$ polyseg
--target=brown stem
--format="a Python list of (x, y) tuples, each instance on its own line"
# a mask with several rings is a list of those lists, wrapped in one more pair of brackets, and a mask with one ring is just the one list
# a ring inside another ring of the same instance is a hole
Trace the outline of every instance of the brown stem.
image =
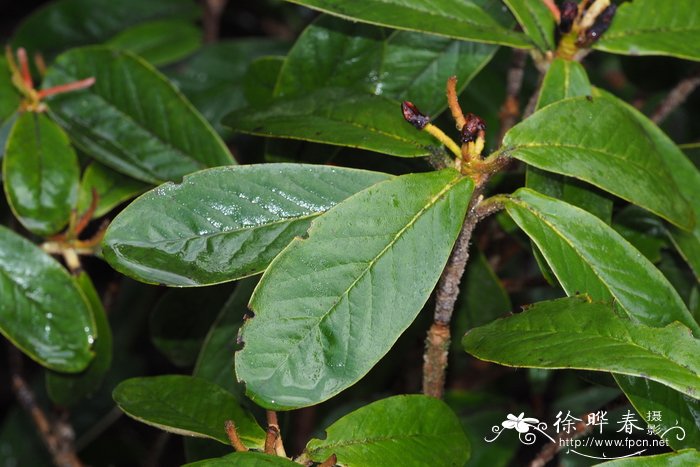
[(272, 425), (268, 425), (266, 432), (266, 436), (264, 448), (264, 452), (267, 454), (274, 455), (275, 453), (275, 447), (278, 439), (280, 435), (278, 427)]
[(63, 421), (50, 419), (38, 404), (33, 392), (24, 379), (21, 373), (22, 359), (21, 355), (17, 349), (10, 345), (9, 349), (10, 359), (10, 369), (12, 388), (20, 405), (31, 417), (40, 437), (50, 454), (55, 465), (59, 467), (82, 467), (82, 463), (75, 452), (72, 427)]
[(221, 16), (229, 0), (204, 0), (204, 14), (203, 18), (204, 36), (204, 40), (208, 43), (215, 42), (219, 36)]
[(583, 419), (576, 423), (569, 433), (563, 432), (556, 437), (554, 443), (549, 443), (543, 447), (537, 456), (533, 459), (529, 465), (529, 467), (543, 467), (554, 458), (559, 451), (566, 445), (565, 441), (579, 438), (585, 436), (590, 433), (592, 429), (592, 425), (587, 425), (585, 420), (587, 419), (588, 414), (581, 418)]
[(329, 458), (319, 465), (318, 467), (333, 467), (337, 462), (337, 458), (335, 454), (332, 454)]
[(236, 452), (245, 452), (249, 449), (243, 444), (238, 435), (234, 422), (231, 420), (227, 420), (225, 423), (225, 429), (230, 442), (232, 446)]
[(700, 72), (697, 72), (690, 76), (684, 79), (678, 83), (656, 109), (651, 117), (651, 120), (658, 124), (662, 122), (671, 113), (678, 107), (683, 104), (686, 100), (700, 84)]
[(527, 55), (526, 51), (517, 49), (513, 53), (511, 65), (507, 73), (506, 92), (506, 98), (502, 106), (499, 114), (501, 122), (500, 129), (497, 141), (500, 143), (508, 130), (514, 126), (520, 113), (519, 108), (519, 96), (522, 86)]
[(265, 452), (268, 452), (268, 440), (272, 443), (270, 446), (270, 452), (282, 457), (287, 457), (283, 442), (276, 412), (271, 410), (266, 410), (266, 416), (268, 424), (267, 436), (265, 446)]
[(469, 245), (473, 231), (479, 221), (502, 208), (502, 202), (489, 200), (481, 202), (480, 188), (474, 192), (467, 216), (449, 259), (438, 283), (435, 302), (434, 321), (427, 334), (423, 370), (423, 394), (437, 398), (442, 398), (444, 391), (448, 352), (451, 337), (449, 327), (455, 304), (460, 290), (459, 286), (469, 257)]

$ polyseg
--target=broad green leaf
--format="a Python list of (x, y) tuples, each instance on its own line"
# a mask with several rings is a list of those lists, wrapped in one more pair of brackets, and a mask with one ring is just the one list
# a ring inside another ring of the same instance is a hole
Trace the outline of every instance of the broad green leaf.
[(700, 397), (700, 340), (695, 339), (687, 328), (678, 322), (662, 328), (647, 326), (634, 321), (615, 310), (614, 305), (595, 302), (580, 296), (538, 303), (521, 313), (469, 331), (462, 340), (465, 350), (480, 359), (510, 366), (556, 369), (564, 368), (613, 372), (625, 375), (640, 376), (663, 384), (694, 398)]
[(113, 397), (121, 410), (134, 419), (172, 433), (189, 436), (210, 438), (225, 444), (230, 444), (225, 431), (225, 420), (232, 420), (243, 443), (250, 448), (261, 448), (264, 443), (265, 433), (252, 416), (241, 407), (236, 399), (224, 389), (203, 379), (181, 375), (166, 375), (160, 376), (127, 379), (117, 386), (113, 393)]
[(642, 207), (685, 229), (691, 229), (695, 223), (692, 209), (680, 193), (664, 163), (663, 156), (645, 130), (626, 108), (607, 98), (575, 97), (556, 102), (543, 108), (510, 130), (505, 136), (503, 153), (541, 169), (581, 179)]
[(445, 85), (448, 77), (457, 76), (460, 92), (491, 59), (496, 50), (497, 46), (465, 42), (442, 37), (402, 31), (392, 31), (364, 24), (350, 22), (324, 15), (307, 27), (290, 51), (280, 73), (275, 91), (276, 96), (299, 96), (324, 87), (337, 87), (350, 88), (398, 100), (409, 100), (417, 104), (422, 111), (433, 116), (446, 108)]
[(244, 389), (236, 382), (234, 374), (234, 354), (238, 332), (247, 311), (247, 304), (254, 289), (258, 282), (257, 278), (249, 278), (239, 281), (234, 291), (222, 308), (216, 320), (211, 327), (201, 347), (193, 372), (193, 376), (206, 379), (230, 391), (241, 399), (244, 395)]
[(474, 184), (451, 168), (436, 172), (405, 175), (375, 185), (346, 200), (313, 222), (305, 239), (296, 238), (271, 264), (256, 289), (249, 306), (255, 313), (255, 317), (246, 321), (241, 332), (244, 348), (235, 355), (236, 377), (246, 384), (247, 395), (266, 408), (287, 409), (311, 405), (328, 399), (356, 382), (377, 363), (414, 319), (429, 297), (443, 269), (462, 224)]
[[(244, 107), (249, 103), (244, 93), (243, 80), (253, 60), (259, 56), (283, 54), (287, 49), (286, 44), (280, 41), (267, 39), (250, 38), (207, 44), (186, 60), (166, 71), (166, 75), (218, 131), (227, 133), (231, 130), (224, 129), (220, 122), (222, 117), (236, 109)], [(271, 79), (276, 80), (276, 74)]]
[[(579, 181), (562, 175), (544, 171), (528, 164), (526, 168), (526, 186), (536, 191), (567, 202), (583, 209), (597, 216), (607, 223), (611, 222), (613, 204), (612, 200), (594, 191)], [(551, 63), (544, 77), (539, 93), (537, 104), (538, 110), (552, 103), (571, 97), (588, 96), (592, 94), (592, 88), (585, 70), (581, 64), (577, 62), (555, 58)], [(549, 269), (540, 252), (537, 248), (533, 248), (533, 254), (542, 273), (546, 280), (551, 283), (555, 282)]]
[(76, 145), (101, 162), (129, 176), (149, 183), (176, 180), (191, 172), (208, 167), (233, 164), (233, 160), (226, 146), (205, 120), (192, 106), (158, 71), (141, 59), (127, 52), (101, 47), (87, 47), (72, 50), (58, 57), (47, 73), (43, 86), (49, 87), (95, 76), (96, 84), (85, 90), (52, 96), (48, 101), (51, 115), (69, 134)]
[(515, 222), (527, 233), (540, 250), (567, 294), (587, 293), (598, 301), (613, 298), (632, 316), (647, 325), (654, 326), (679, 321), (700, 335), (700, 327), (693, 319), (677, 292), (658, 270), (617, 232), (592, 214), (561, 201), (542, 195), (523, 187), (506, 201), (506, 209)]
[(676, 452), (647, 456), (613, 460), (598, 465), (608, 467), (687, 467), (700, 464), (700, 451), (693, 449), (686, 449)]
[(417, 157), (431, 154), (430, 148), (439, 144), (429, 134), (419, 131), (404, 121), (401, 115), (400, 102), (358, 91), (340, 88), (322, 88), (298, 97), (277, 99), (266, 105), (235, 111), (224, 118), (224, 124), (237, 131), (257, 135), (296, 139), (314, 142), (364, 149), (401, 157)]
[(277, 466), (282, 467), (297, 467), (301, 465), (286, 458), (274, 455), (270, 455), (259, 452), (248, 451), (230, 454), (220, 458), (208, 459), (196, 462), (186, 464), (182, 467), (225, 467), (229, 466), (242, 467), (273, 467)]
[(59, 0), (47, 4), (25, 19), (16, 30), (12, 40), (13, 47), (25, 47), (30, 52), (41, 52), (48, 61), (60, 52), (73, 47), (103, 42), (131, 26), (148, 21), (167, 18), (187, 20), (195, 20), (199, 15), (199, 7), (189, 0), (122, 0), (118, 1), (108, 0)]
[[(347, 197), (391, 176), (384, 174), (360, 170), (297, 164), (266, 164), (212, 169), (186, 176), (180, 184), (165, 184), (145, 194), (131, 204), (114, 219), (105, 235), (103, 253), (107, 261), (118, 271), (142, 281), (178, 286), (209, 285), (233, 280), (263, 271), (271, 261), (294, 237), (305, 233), (311, 220)], [(147, 216), (148, 224), (142, 221)]]
[(190, 367), (194, 364), (203, 341), (209, 329), (215, 320), (225, 302), (231, 294), (232, 288), (230, 283), (206, 288), (171, 289), (166, 292), (155, 305), (151, 313), (149, 323), (151, 343), (177, 367)]
[(6, 196), (14, 214), (27, 229), (37, 234), (46, 236), (56, 233), (68, 224), (71, 208), (76, 204), (79, 181), (79, 169), (77, 156), (64, 132), (43, 113), (26, 112), (18, 117), (9, 135), (3, 160), (3, 182)]
[(696, 222), (692, 231), (688, 232), (672, 226), (667, 230), (675, 246), (690, 265), (700, 282), (700, 203), (696, 200), (700, 199), (700, 171), (692, 162), (660, 128), (635, 108), (621, 101), (612, 95), (596, 88), (596, 93), (601, 94), (603, 98), (614, 100), (620, 103), (639, 124), (654, 143), (657, 149), (663, 156), (663, 160), (680, 193), (690, 204), (694, 211)]
[[(18, 110), (20, 103), (20, 95), (13, 83), (12, 84), (11, 75), (6, 58), (4, 56), (0, 56), (0, 123), (5, 121)], [(4, 145), (0, 145), (0, 153), (2, 153), (4, 149)]]
[(88, 275), (83, 272), (76, 279), (77, 284), (85, 296), (90, 307), (92, 317), (95, 322), (97, 335), (93, 348), (95, 356), (85, 371), (77, 374), (68, 374), (49, 371), (46, 375), (46, 384), (48, 395), (54, 403), (65, 406), (73, 406), (83, 398), (95, 392), (100, 386), (104, 377), (112, 364), (112, 332), (101, 299)]
[(263, 56), (251, 62), (250, 66), (243, 78), (243, 93), (247, 102), (254, 106), (264, 104), (269, 102), (273, 99), (274, 91), (279, 73), (285, 61), (285, 57), (277, 56)]
[[(19, 113), (15, 112), (8, 117), (5, 121), (0, 121), (0, 161), (3, 159), (7, 141), (9, 138), (10, 133), (15, 123), (19, 116)], [(0, 170), (2, 165), (0, 162)]]
[(524, 31), (540, 50), (545, 51), (555, 49), (554, 33), (556, 26), (553, 14), (551, 13), (542, 0), (503, 0), (522, 27)]
[(402, 395), (380, 400), (365, 406), (345, 416), (327, 428), (325, 440), (313, 439), (307, 444), (306, 453), (309, 458), (317, 462), (322, 462), (333, 454), (337, 456), (338, 464), (350, 467), (355, 466), (382, 465), (400, 465), (407, 461), (407, 453), (410, 457), (410, 463), (417, 465), (448, 465), (463, 466), (469, 456), (469, 443), (459, 421), (453, 412), (443, 401), (423, 395)]
[(161, 66), (181, 60), (194, 52), (200, 47), (202, 40), (202, 34), (201, 30), (188, 21), (180, 19), (167, 19), (140, 24), (126, 29), (111, 39), (105, 44), (118, 49), (127, 50), (140, 56), (155, 66)]
[(541, 109), (546, 106), (564, 99), (575, 97), (587, 96), (591, 96), (593, 91), (586, 72), (583, 66), (578, 62), (555, 58), (551, 63), (543, 80), (537, 102), (537, 110)]
[(635, 0), (636, 1), (621, 4), (609, 29), (593, 47), (598, 50), (629, 55), (666, 55), (693, 60), (700, 60), (700, 17), (695, 0)]
[(91, 206), (93, 190), (98, 194), (97, 208), (93, 214), (94, 218), (102, 217), (116, 207), (146, 191), (151, 185), (139, 181), (121, 174), (98, 162), (93, 162), (88, 165), (83, 174), (79, 189), (77, 207), (78, 213), (83, 213)]
[[(691, 447), (700, 446), (700, 401), (689, 397), (662, 384), (643, 378), (621, 375), (614, 375), (616, 381), (639, 414), (644, 418), (651, 412), (656, 411), (661, 412), (662, 422), (649, 422), (654, 425), (659, 425), (660, 429), (655, 431), (657, 435), (662, 436), (674, 450), (678, 450)], [(676, 425), (683, 429), (672, 428)]]
[(350, 20), (363, 22), (397, 29), (410, 30), (445, 36), (457, 39), (499, 44), (528, 49), (531, 45), (524, 35), (510, 30), (485, 11), (489, 4), (498, 3), (493, 1), (461, 0), (367, 0), (360, 2), (349, 2), (341, 0), (288, 0), (296, 3)]
[(93, 357), (91, 347), (96, 336), (95, 326), (86, 300), (74, 281), (65, 269), (55, 260), (32, 243), (0, 225), (0, 332), (17, 347), (38, 363), (50, 369), (63, 372), (79, 372), (85, 369)]

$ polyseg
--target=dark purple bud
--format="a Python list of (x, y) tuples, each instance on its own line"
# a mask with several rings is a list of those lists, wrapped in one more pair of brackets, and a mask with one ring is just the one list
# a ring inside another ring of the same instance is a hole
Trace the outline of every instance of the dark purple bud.
[(468, 113), (465, 117), (466, 122), (461, 131), (460, 139), (463, 144), (475, 141), (480, 134), (486, 130), (486, 124), (481, 118), (477, 116), (472, 113)]
[(616, 12), (617, 6), (614, 4), (610, 4), (597, 18), (593, 25), (585, 32), (584, 39), (581, 41), (584, 46), (588, 47), (597, 41), (606, 32), (609, 27)]
[(571, 31), (572, 26), (574, 21), (578, 14), (578, 4), (574, 1), (566, 1), (561, 5), (560, 12), (561, 12), (560, 19), (559, 28), (560, 32), (565, 34)]
[(403, 115), (406, 121), (413, 125), (417, 129), (421, 130), (430, 122), (430, 118), (420, 112), (416, 106), (412, 103), (408, 101), (404, 101), (402, 104), (402, 109)]

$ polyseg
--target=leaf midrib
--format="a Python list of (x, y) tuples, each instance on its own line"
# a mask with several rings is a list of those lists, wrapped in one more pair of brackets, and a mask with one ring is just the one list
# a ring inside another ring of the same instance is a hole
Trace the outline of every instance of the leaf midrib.
[(346, 440), (324, 444), (314, 448), (308, 452), (312, 456), (322, 450), (340, 448), (351, 446), (374, 444), (386, 441), (405, 440), (418, 439), (425, 440), (429, 438), (434, 438), (439, 441), (444, 439), (447, 436), (455, 434), (454, 432), (432, 433), (417, 433), (400, 434), (391, 436), (380, 436)]
[[(266, 122), (275, 124), (286, 123), (289, 119), (296, 118), (303, 116), (316, 118), (333, 122), (337, 124), (349, 125), (399, 142), (404, 143), (416, 149), (424, 149), (424, 146), (412, 139), (402, 137), (401, 135), (386, 132), (374, 127), (363, 125), (357, 122), (350, 121), (327, 115), (321, 115), (317, 113), (313, 113), (309, 115), (289, 115), (277, 116), (263, 120)], [(268, 136), (270, 134), (263, 131), (245, 130), (236, 127), (236, 130), (244, 133)], [(373, 98), (380, 98), (364, 90), (361, 95)], [(298, 139), (310, 141), (321, 140), (311, 137), (300, 137)], [(358, 147), (366, 147), (368, 143), (357, 142)]]
[[(566, 236), (538, 210), (534, 206), (519, 198), (511, 197), (510, 201), (531, 213), (536, 217), (544, 224), (548, 226), (557, 237), (564, 241), (573, 251), (608, 291), (622, 306), (626, 314), (631, 318), (638, 319), (635, 314), (628, 309), (625, 302), (621, 301), (619, 296), (608, 283), (591, 264), (587, 257), (583, 255), (582, 251), (579, 251), (571, 240)], [(569, 288), (564, 286), (564, 282), (559, 278), (559, 274), (554, 270), (555, 275), (564, 288), (567, 289)], [(542, 254), (549, 260), (549, 255), (540, 247)], [(630, 244), (625, 245), (633, 248)], [(684, 318), (691, 319), (689, 316)], [(567, 294), (571, 291), (567, 290)]]
[[(342, 301), (362, 278), (371, 270), (374, 265), (390, 248), (394, 246), (404, 232), (414, 225), (421, 216), (438, 202), (442, 196), (455, 187), (463, 178), (460, 174), (448, 183), (435, 195), (401, 228), (381, 251), (371, 260), (367, 263), (367, 267), (360, 271), (356, 279), (349, 285), (345, 291), (338, 295), (337, 301), (324, 313), (317, 319), (316, 323), (308, 326), (304, 335), (298, 339), (298, 345), (310, 337), (312, 330), (317, 328), (339, 305)], [(272, 372), (270, 378), (272, 378), (289, 359), (293, 352), (288, 352), (280, 363)]]
[(298, 217), (281, 218), (275, 221), (254, 226), (248, 227), (242, 227), (225, 231), (206, 234), (188, 236), (175, 239), (166, 239), (149, 242), (134, 242), (124, 241), (116, 242), (117, 245), (123, 245), (143, 247), (150, 247), (156, 245), (166, 245), (181, 242), (188, 242), (193, 240), (214, 238), (218, 236), (226, 236), (232, 234), (237, 234), (246, 231), (254, 231), (258, 229), (265, 228), (285, 223), (291, 223), (300, 220), (312, 219), (322, 214), (327, 211), (316, 212)]
[(649, 35), (661, 33), (693, 32), (700, 31), (700, 27), (695, 27), (673, 28), (667, 28), (656, 27), (645, 29), (636, 29), (629, 31), (613, 32), (613, 34), (607, 34), (603, 35), (600, 42), (602, 46), (607, 41), (634, 36)]
[[(580, 336), (584, 339), (597, 338), (604, 339), (608, 339), (612, 342), (624, 346), (629, 346), (637, 348), (648, 354), (645, 358), (661, 360), (667, 362), (680, 369), (680, 374), (683, 374), (700, 377), (700, 373), (679, 363), (670, 356), (665, 354), (658, 350), (649, 348), (635, 341), (631, 335), (629, 340), (624, 340), (615, 336), (602, 334), (598, 331), (595, 335), (591, 335), (590, 329), (578, 332), (556, 329), (557, 330), (545, 329), (530, 328), (526, 329), (509, 330), (512, 332), (518, 332), (521, 336), (525, 333), (532, 333), (531, 339), (540, 339), (549, 335), (566, 336), (570, 336), (572, 340)], [(586, 368), (578, 365), (573, 365), (582, 369), (594, 369), (591, 367)], [(619, 373), (619, 371), (615, 371), (603, 369), (598, 369), (598, 371), (609, 371)], [(632, 374), (639, 377), (643, 371)], [(650, 329), (654, 327), (644, 326)], [(676, 381), (672, 384), (678, 384)]]
[[(379, 4), (404, 8), (409, 11), (417, 12), (417, 13), (447, 20), (454, 21), (467, 25), (480, 32), (496, 32), (500, 34), (500, 38), (517, 39), (521, 39), (516, 33), (507, 29), (499, 24), (494, 20), (494, 24), (486, 25), (472, 21), (464, 17), (456, 18), (452, 16), (442, 14), (438, 14), (433, 10), (428, 10), (417, 8), (411, 5), (398, 4), (395, 2), (380, 0), (368, 0)], [(336, 16), (349, 18), (349, 16), (324, 8), (314, 5), (314, 9)], [(394, 25), (383, 23), (378, 20), (371, 21), (365, 20), (360, 20), (363, 22), (382, 25), (398, 29), (403, 29)], [(301, 0), (288, 0), (295, 3), (306, 4)], [(476, 5), (473, 5), (482, 11), (484, 15), (488, 15), (485, 11)], [(523, 45), (528, 44), (523, 39)], [(359, 19), (353, 18), (354, 22)], [(408, 30), (416, 30), (414, 29), (405, 29)], [(460, 38), (464, 39), (464, 35)]]

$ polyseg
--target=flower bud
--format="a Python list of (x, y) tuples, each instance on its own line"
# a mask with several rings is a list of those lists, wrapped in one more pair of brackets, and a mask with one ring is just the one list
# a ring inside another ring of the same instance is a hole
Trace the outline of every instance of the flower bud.
[(615, 4), (611, 4), (597, 17), (594, 23), (585, 33), (583, 40), (581, 41), (584, 46), (589, 46), (596, 42), (606, 32), (609, 27), (616, 12), (617, 7)]
[(402, 109), (403, 115), (406, 121), (413, 125), (416, 129), (422, 130), (430, 122), (430, 118), (420, 112), (416, 106), (412, 103), (408, 101), (404, 101), (402, 104)]
[(468, 113), (465, 117), (466, 121), (465, 125), (461, 128), (461, 141), (463, 144), (475, 141), (481, 132), (482, 134), (486, 129), (486, 124), (481, 118), (477, 116), (472, 113)]
[(578, 14), (578, 6), (576, 2), (572, 1), (564, 1), (560, 9), (561, 13), (560, 18), (559, 29), (561, 33), (565, 34), (571, 31), (573, 23)]

